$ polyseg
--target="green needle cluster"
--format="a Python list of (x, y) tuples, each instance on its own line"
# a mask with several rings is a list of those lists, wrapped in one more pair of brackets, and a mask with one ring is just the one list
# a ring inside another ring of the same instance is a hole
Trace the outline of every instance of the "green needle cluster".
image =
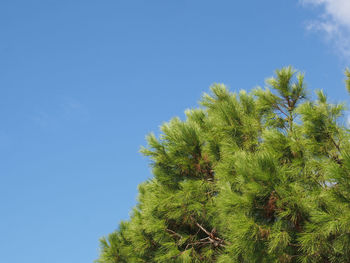
[[(345, 105), (329, 103), (326, 95), (321, 91), (316, 91), (316, 100), (310, 99), (305, 86), (304, 75), (289, 67), (276, 71), (275, 76), (267, 80), (265, 88), (257, 88), (249, 92), (232, 93), (222, 84), (212, 85), (210, 94), (203, 94), (199, 109), (186, 110), (186, 121), (175, 118), (162, 126), (159, 138), (152, 134), (147, 137), (148, 146), (141, 149), (142, 153), (150, 158), (154, 177), (139, 186), (138, 204), (133, 210), (129, 221), (120, 222), (118, 230), (101, 239), (99, 263), (202, 262), (234, 263), (311, 262), (350, 262), (350, 134), (343, 117)], [(350, 73), (346, 70), (346, 86), (350, 92)]]

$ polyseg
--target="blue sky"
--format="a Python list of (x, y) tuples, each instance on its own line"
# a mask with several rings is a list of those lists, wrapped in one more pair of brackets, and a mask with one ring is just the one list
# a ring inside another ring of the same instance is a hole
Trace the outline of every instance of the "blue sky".
[(46, 1), (2, 0), (0, 4), (0, 189), (0, 242), (2, 262), (63, 263), (91, 262), (98, 257), (98, 239), (116, 229), (120, 220), (127, 219), (132, 206), (136, 203), (137, 185), (151, 176), (147, 160), (138, 153), (140, 146), (145, 144), (145, 135), (152, 131), (157, 132), (160, 124), (175, 116), (183, 117), (184, 109), (195, 107), (203, 92), (207, 92), (210, 85), (215, 82), (225, 83), (232, 91), (264, 85), (264, 80), (272, 75), (274, 70), (286, 65), (292, 65), (306, 73), (307, 83), (310, 89), (324, 89), (334, 101), (349, 101), (344, 86), (343, 71), (350, 61), (350, 51), (346, 43), (350, 43), (350, 7), (347, 0), (303, 0), (238, 1), (224, 0), (213, 1), (197, 0), (94, 0)]

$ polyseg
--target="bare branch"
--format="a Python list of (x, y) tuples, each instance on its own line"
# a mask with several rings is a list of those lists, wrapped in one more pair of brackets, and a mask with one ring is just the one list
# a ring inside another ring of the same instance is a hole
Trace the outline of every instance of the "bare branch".
[(166, 230), (167, 232), (180, 238), (181, 240), (183, 237), (181, 235), (172, 230), (167, 228)]

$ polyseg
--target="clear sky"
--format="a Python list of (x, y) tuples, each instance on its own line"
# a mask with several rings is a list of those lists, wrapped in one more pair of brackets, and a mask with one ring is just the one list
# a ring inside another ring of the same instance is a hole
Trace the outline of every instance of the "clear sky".
[(98, 239), (116, 229), (120, 220), (128, 218), (131, 207), (136, 204), (137, 185), (151, 176), (147, 160), (138, 153), (139, 147), (145, 144), (145, 135), (152, 131), (157, 132), (160, 124), (175, 116), (183, 117), (184, 109), (196, 107), (201, 95), (214, 82), (226, 83), (231, 90), (250, 89), (258, 85), (263, 86), (266, 78), (272, 76), (274, 70), (286, 65), (292, 65), (306, 73), (306, 79), (310, 89), (324, 89), (334, 101), (349, 101), (344, 86), (343, 71), (350, 61), (350, 0), (270, 0), (266, 1), (256, 0), (235, 1), (229, 0), (43, 0), (1, 0), (0, 5), (0, 238), (1, 262), (22, 263), (82, 263), (91, 262), (98, 257)]

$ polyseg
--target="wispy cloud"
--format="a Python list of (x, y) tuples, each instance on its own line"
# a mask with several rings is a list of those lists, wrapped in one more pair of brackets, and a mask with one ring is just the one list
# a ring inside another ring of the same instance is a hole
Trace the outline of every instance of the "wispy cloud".
[(62, 113), (64, 118), (68, 119), (66, 120), (79, 119), (86, 119), (87, 115), (87, 109), (82, 103), (75, 99), (71, 98), (66, 98), (62, 104), (61, 107)]
[(318, 18), (312, 21), (307, 24), (307, 29), (310, 30), (324, 33), (326, 38), (336, 49), (345, 59), (350, 60), (350, 0), (300, 0), (303, 6), (312, 6), (320, 8), (322, 11)]
[(65, 124), (63, 123), (87, 121), (89, 116), (87, 108), (79, 101), (70, 97), (66, 97), (68, 98), (63, 98), (59, 104), (54, 104), (44, 109), (42, 108), (36, 112), (31, 117), (31, 119), (43, 128), (50, 128), (59, 126)]
[(31, 117), (32, 120), (37, 123), (37, 124), (43, 128), (47, 128), (50, 124), (52, 122), (52, 118), (50, 118), (49, 114), (45, 113), (47, 112), (39, 111), (41, 112), (36, 112), (34, 116)]

